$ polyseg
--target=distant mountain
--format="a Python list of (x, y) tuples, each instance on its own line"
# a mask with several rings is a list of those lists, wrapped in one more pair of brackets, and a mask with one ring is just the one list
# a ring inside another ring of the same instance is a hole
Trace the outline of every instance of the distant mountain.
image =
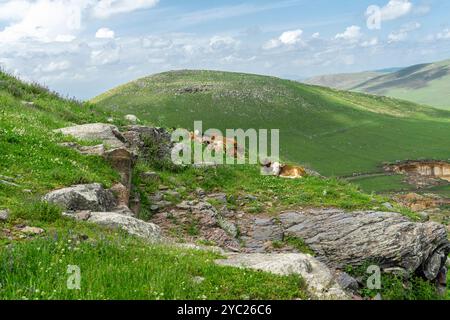
[(311, 78), (304, 81), (303, 82), (307, 84), (323, 86), (343, 90), (349, 90), (359, 85), (377, 77), (387, 74), (381, 71), (367, 71), (369, 72), (352, 73), (348, 73), (328, 75), (323, 75)]
[(374, 72), (368, 72), (340, 75), (330, 75), (313, 78), (305, 81), (305, 83), (331, 87), (338, 89), (357, 91), (398, 98), (443, 109), (450, 109), (450, 60), (440, 61), (441, 62), (422, 64), (416, 65), (391, 72), (384, 71)]

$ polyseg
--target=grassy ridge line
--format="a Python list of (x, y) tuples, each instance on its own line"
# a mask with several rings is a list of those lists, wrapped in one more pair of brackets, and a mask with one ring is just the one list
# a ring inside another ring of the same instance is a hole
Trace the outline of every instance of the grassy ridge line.
[(136, 114), (142, 119), (160, 126), (192, 128), (194, 120), (203, 120), (204, 127), (224, 130), (228, 128), (279, 128), (281, 132), (281, 154), (287, 160), (309, 166), (325, 175), (347, 176), (356, 173), (379, 172), (383, 162), (410, 159), (430, 158), (449, 159), (450, 127), (450, 112), (431, 108), (395, 99), (305, 85), (292, 81), (269, 77), (237, 73), (206, 71), (178, 71), (159, 74), (137, 80), (109, 91), (91, 101), (107, 109)]

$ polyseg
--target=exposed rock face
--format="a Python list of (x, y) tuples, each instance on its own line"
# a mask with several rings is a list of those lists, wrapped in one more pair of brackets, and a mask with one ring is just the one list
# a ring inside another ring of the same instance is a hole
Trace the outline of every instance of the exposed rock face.
[(105, 154), (105, 158), (112, 166), (112, 167), (118, 171), (121, 177), (121, 182), (129, 191), (131, 188), (132, 168), (134, 163), (134, 159), (132, 154), (128, 149), (121, 147), (123, 148), (119, 148), (108, 150)]
[(387, 165), (384, 167), (387, 172), (391, 172), (406, 175), (408, 182), (413, 185), (419, 188), (427, 187), (440, 184), (443, 180), (450, 181), (450, 162), (428, 160), (426, 161), (405, 161)]
[(80, 211), (84, 210), (99, 211), (109, 211), (116, 206), (116, 201), (112, 192), (103, 188), (100, 184), (94, 183), (96, 184), (81, 185), (77, 185), (70, 187), (53, 191), (44, 196), (42, 200), (62, 206), (65, 210), (72, 211)]
[(254, 269), (281, 275), (299, 274), (305, 281), (309, 292), (315, 299), (334, 300), (338, 300), (349, 299), (349, 297), (339, 285), (335, 281), (331, 272), (326, 265), (309, 255), (297, 253), (271, 254), (264, 254), (255, 253), (251, 254), (232, 254), (228, 255), (228, 259), (218, 260), (215, 262), (221, 265)]
[(161, 241), (161, 235), (160, 228), (154, 224), (145, 222), (136, 218), (118, 213), (114, 212), (91, 212), (89, 219), (87, 221), (111, 228), (116, 229), (121, 229), (129, 233), (129, 234), (137, 236), (151, 242), (156, 242)]
[(154, 128), (136, 125), (131, 125), (126, 128), (127, 132), (122, 133), (127, 140), (132, 151), (139, 154), (145, 158), (149, 156), (162, 160), (168, 160), (170, 161), (172, 144), (170, 135), (164, 128)]
[(109, 124), (96, 123), (94, 124), (90, 124), (80, 125), (54, 130), (54, 132), (62, 133), (64, 135), (69, 135), (82, 140), (101, 140), (104, 144), (113, 148), (119, 148), (124, 147), (126, 141), (116, 126)]
[(317, 254), (319, 259), (334, 268), (342, 268), (348, 265), (359, 265), (369, 262), (377, 263), (383, 268), (400, 267), (410, 274), (419, 270), (430, 280), (434, 280), (445, 261), (438, 262), (439, 258), (446, 257), (450, 251), (450, 245), (445, 227), (439, 224), (430, 222), (424, 223), (414, 223), (397, 213), (374, 212), (345, 212), (341, 210), (326, 209), (328, 210), (311, 210), (303, 212), (288, 212), (280, 215), (281, 222), (285, 230), (285, 234), (303, 239), (308, 246)]
[(161, 227), (168, 234), (178, 226), (192, 226), (197, 229), (194, 235), (186, 235), (191, 243), (199, 239), (206, 240), (214, 243), (218, 246), (234, 251), (239, 251), (239, 244), (236, 238), (238, 232), (235, 225), (220, 214), (215, 207), (206, 202), (198, 201), (183, 201), (174, 208), (165, 212), (158, 213), (153, 217), (152, 221)]
[(92, 155), (103, 156), (105, 152), (105, 149), (103, 144), (92, 146), (82, 146), (77, 143), (71, 142), (68, 142), (59, 144), (61, 146), (73, 149), (85, 155)]
[(117, 201), (116, 201), (118, 206), (128, 206), (129, 204), (130, 193), (128, 188), (126, 187), (121, 183), (117, 183), (110, 189), (116, 197)]
[(393, 198), (398, 202), (412, 210), (412, 211), (419, 212), (432, 208), (436, 208), (445, 205), (450, 204), (450, 200), (444, 198), (438, 197), (440, 196), (430, 194), (426, 195), (422, 195), (415, 193), (409, 193), (402, 195), (397, 195)]

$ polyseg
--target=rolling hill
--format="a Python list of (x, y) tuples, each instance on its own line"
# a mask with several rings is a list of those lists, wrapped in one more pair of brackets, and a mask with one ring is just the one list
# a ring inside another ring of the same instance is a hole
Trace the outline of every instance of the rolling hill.
[(333, 88), (357, 91), (403, 99), (417, 103), (424, 104), (443, 109), (450, 109), (450, 60), (441, 61), (441, 62), (422, 64), (416, 65), (391, 72), (368, 72), (338, 75), (326, 75), (306, 80), (305, 83), (325, 86)]
[(386, 73), (374, 71), (366, 71), (368, 72), (352, 73), (347, 73), (327, 75), (323, 75), (310, 78), (303, 82), (307, 84), (328, 87), (336, 89), (345, 90), (349, 90), (363, 83), (380, 76), (384, 75)]
[(173, 71), (142, 78), (111, 90), (91, 100), (102, 108), (135, 114), (143, 120), (159, 126), (192, 128), (195, 120), (203, 120), (204, 128), (217, 128), (223, 130), (229, 128), (255, 128), (280, 129), (281, 155), (284, 159), (311, 167), (325, 175), (347, 176), (357, 173), (379, 172), (384, 161), (427, 158), (450, 159), (450, 112), (431, 108), (400, 100), (352, 92), (339, 91), (266, 76), (212, 71)]

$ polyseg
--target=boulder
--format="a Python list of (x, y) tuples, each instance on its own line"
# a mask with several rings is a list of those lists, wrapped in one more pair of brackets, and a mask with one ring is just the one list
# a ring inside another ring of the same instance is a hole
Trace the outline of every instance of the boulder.
[(369, 211), (353, 212), (346, 212), (342, 210), (324, 209), (320, 210), (309, 210), (301, 212), (287, 212), (280, 215), (280, 220), (285, 230), (286, 235), (301, 238), (316, 253), (318, 258), (331, 267), (340, 269), (348, 265), (361, 265), (367, 262), (377, 263), (382, 268), (404, 268), (409, 275), (419, 270), (430, 280), (434, 280), (446, 261), (441, 257), (449, 255), (450, 249), (450, 244), (447, 238), (447, 233), (444, 226), (433, 222), (415, 223), (398, 213)]
[(101, 144), (93, 146), (82, 146), (77, 143), (73, 142), (64, 142), (66, 143), (61, 143), (59, 144), (60, 146), (73, 149), (84, 155), (90, 155), (103, 156), (105, 152), (105, 149), (103, 144)]
[(59, 205), (64, 209), (70, 211), (80, 211), (84, 210), (99, 211), (108, 211), (112, 209), (116, 206), (116, 201), (113, 194), (110, 190), (105, 190), (100, 184), (94, 183), (95, 184), (82, 185), (78, 185), (53, 191), (44, 196), (42, 200)]
[(116, 126), (109, 124), (96, 123), (90, 124), (80, 125), (54, 130), (54, 132), (74, 137), (81, 140), (98, 140), (102, 141), (104, 145), (114, 148), (120, 148), (125, 146), (126, 139), (125, 139)]
[(229, 254), (228, 259), (216, 260), (216, 263), (220, 265), (244, 268), (248, 268), (267, 272), (279, 275), (287, 275), (296, 274), (301, 276), (304, 280), (307, 286), (307, 290), (313, 298), (324, 300), (342, 300), (351, 299), (348, 295), (339, 285), (334, 279), (332, 273), (326, 265), (309, 255), (298, 253), (264, 254), (257, 253), (250, 254)]
[(9, 216), (9, 211), (7, 210), (0, 210), (0, 222), (3, 222), (8, 220)]
[(87, 221), (114, 229), (121, 229), (129, 233), (129, 234), (137, 236), (146, 240), (150, 242), (157, 242), (161, 240), (161, 233), (160, 229), (157, 225), (140, 220), (130, 216), (123, 215), (119, 213), (113, 212), (92, 212), (88, 220)]
[(130, 114), (129, 115), (125, 115), (124, 119), (130, 123), (132, 124), (136, 124), (141, 121), (137, 118), (137, 116)]
[(150, 160), (171, 161), (171, 151), (173, 144), (171, 141), (171, 136), (164, 128), (157, 128), (135, 125), (131, 125), (125, 128), (126, 131), (122, 134), (128, 142), (131, 149), (134, 153), (138, 153), (145, 158), (150, 158)]

